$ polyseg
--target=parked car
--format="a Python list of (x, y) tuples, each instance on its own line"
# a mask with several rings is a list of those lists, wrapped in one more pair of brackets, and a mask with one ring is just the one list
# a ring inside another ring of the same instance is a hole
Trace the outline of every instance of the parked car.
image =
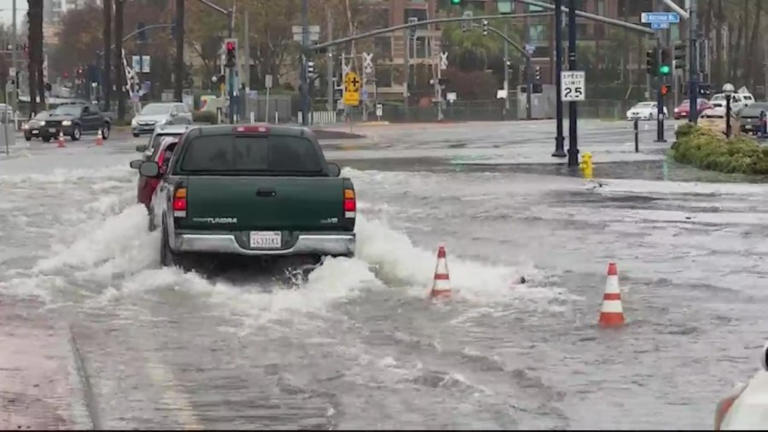
[[(627, 120), (634, 120), (635, 118), (640, 119), (653, 120), (657, 118), (658, 106), (656, 102), (646, 101), (648, 102), (641, 102), (633, 106), (626, 114)], [(664, 118), (668, 118), (668, 111), (666, 107), (663, 107)]]
[(159, 145), (166, 137), (175, 137), (177, 138), (184, 134), (192, 125), (163, 125), (156, 128), (149, 140), (148, 144), (141, 144), (136, 146), (136, 151), (143, 153), (142, 157), (144, 161), (152, 160), (156, 157), (156, 153)]
[(34, 138), (41, 138), (41, 131), (46, 125), (46, 120), (49, 115), (49, 111), (42, 111), (27, 122), (22, 125), (22, 129), (24, 134), (25, 141), (30, 141)]
[(768, 353), (768, 343), (761, 350), (761, 369), (746, 383), (738, 384), (716, 405), (714, 430), (763, 430), (768, 429), (768, 383), (768, 363), (766, 357)]
[(740, 117), (741, 119), (741, 131), (743, 132), (757, 135), (761, 130), (762, 126), (760, 122), (760, 114), (763, 110), (768, 114), (768, 103), (763, 102), (759, 102), (750, 105), (742, 110)]
[[(678, 120), (688, 118), (690, 111), (690, 100), (686, 100), (673, 110), (674, 119)], [(701, 115), (705, 111), (712, 107), (706, 99), (697, 99), (697, 115)]]
[[(156, 162), (160, 168), (160, 175), (165, 174), (173, 152), (179, 140), (179, 135), (160, 135), (160, 143), (156, 147), (154, 152), (149, 160)], [(137, 202), (144, 205), (149, 210), (150, 203), (155, 190), (160, 180), (159, 178), (148, 177), (139, 175), (137, 190)], [(138, 170), (145, 159), (138, 159), (130, 163), (131, 168)]]
[(63, 104), (49, 112), (49, 116), (45, 120), (45, 126), (39, 128), (39, 136), (45, 143), (56, 137), (61, 133), (75, 141), (79, 140), (83, 133), (101, 131), (104, 139), (108, 139), (110, 134), (111, 124), (110, 119), (103, 116), (95, 105), (78, 103)]
[(157, 126), (168, 125), (190, 125), (193, 123), (192, 114), (183, 103), (150, 103), (144, 107), (140, 113), (134, 117), (131, 123), (131, 130), (134, 137), (138, 137), (143, 134), (152, 134)]
[[(742, 94), (734, 93), (731, 97), (731, 109), (736, 115), (740, 114), (741, 110), (747, 106), (747, 103)], [(721, 93), (713, 96), (710, 101), (710, 105), (714, 108), (726, 108), (727, 100), (725, 94)]]
[(263, 261), (281, 257), (290, 262), (301, 262), (300, 268), (313, 268), (327, 256), (350, 256), (354, 255), (356, 206), (355, 191), (351, 179), (340, 177), (340, 166), (327, 161), (313, 132), (308, 128), (256, 125), (192, 127), (177, 145), (167, 171), (163, 174), (156, 161), (144, 161), (139, 168), (141, 176), (161, 179), (150, 205), (150, 228), (161, 229), (159, 249), (162, 264), (167, 266), (185, 262), (187, 256), (201, 253), (253, 257)]

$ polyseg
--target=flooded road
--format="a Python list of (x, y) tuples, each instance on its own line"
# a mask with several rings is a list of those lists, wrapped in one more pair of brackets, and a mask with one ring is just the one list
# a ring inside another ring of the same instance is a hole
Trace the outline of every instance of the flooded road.
[[(329, 149), (329, 157), (345, 165), (344, 174), (355, 182), (359, 203), (357, 257), (328, 260), (301, 289), (288, 289), (269, 274), (246, 268), (214, 276), (159, 267), (159, 236), (146, 230), (146, 211), (135, 203), (136, 173), (128, 168), (135, 141), (117, 139), (109, 146), (43, 150), (0, 162), (0, 242), (0, 315), (2, 339), (12, 348), (0, 364), (0, 379), (22, 376), (3, 389), (0, 426), (134, 428), (510, 428), (711, 428), (715, 403), (734, 383), (756, 369), (762, 338), (765, 270), (765, 186), (758, 184), (684, 182), (626, 175), (589, 182), (557, 171), (553, 167), (501, 169), (494, 166), (457, 170), (449, 155), (412, 169), (407, 158), (392, 157), (392, 149), (368, 149), (375, 157), (361, 157), (358, 150)], [(606, 332), (596, 326), (609, 261), (618, 263), (627, 326)], [(437, 303), (428, 300), (438, 244), (446, 244), (454, 299)], [(12, 394), (25, 394), (31, 401), (14, 405)], [(481, 142), (502, 141), (489, 130)], [(461, 130), (447, 128), (441, 133), (461, 137)], [(44, 365), (23, 360), (35, 357), (48, 359)]]

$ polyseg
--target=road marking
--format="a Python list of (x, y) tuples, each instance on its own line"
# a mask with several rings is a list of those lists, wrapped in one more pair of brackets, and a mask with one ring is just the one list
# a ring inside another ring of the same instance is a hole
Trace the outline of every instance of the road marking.
[(182, 393), (176, 391), (177, 385), (174, 380), (172, 372), (164, 365), (152, 351), (144, 350), (144, 356), (148, 361), (145, 363), (148, 374), (152, 381), (163, 389), (163, 393), (162, 401), (170, 407), (177, 416), (184, 428), (188, 430), (196, 430), (205, 429), (196, 415), (189, 399)]

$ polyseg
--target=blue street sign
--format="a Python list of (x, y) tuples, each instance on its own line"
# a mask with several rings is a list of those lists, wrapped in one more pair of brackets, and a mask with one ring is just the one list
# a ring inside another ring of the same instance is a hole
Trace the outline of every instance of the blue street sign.
[(645, 12), (641, 14), (641, 22), (646, 24), (651, 23), (680, 23), (680, 17), (678, 13), (674, 12)]
[(666, 29), (670, 28), (670, 23), (666, 22), (654, 22), (652, 23), (651, 24), (651, 29), (657, 30), (660, 29)]

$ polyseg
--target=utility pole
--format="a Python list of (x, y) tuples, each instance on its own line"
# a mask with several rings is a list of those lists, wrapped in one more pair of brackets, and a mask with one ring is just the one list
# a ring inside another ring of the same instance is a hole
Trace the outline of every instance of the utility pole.
[[(229, 123), (234, 125), (235, 121), (235, 70), (236, 66), (228, 68), (228, 96), (229, 102), (228, 113)], [(234, 3), (231, 9), (227, 9), (228, 27), (228, 38), (232, 38), (234, 33)]]
[[(243, 81), (245, 85), (245, 90), (250, 90), (251, 70), (250, 45), (249, 41), (250, 37), (249, 28), (249, 14), (247, 9), (244, 9), (243, 38), (243, 52), (244, 60)], [(247, 95), (241, 95), (244, 99)]]
[(184, 77), (184, 10), (185, 0), (176, 0), (176, 30), (175, 28), (176, 43), (175, 76), (174, 97), (177, 102), (183, 102), (182, 96)]
[[(329, 47), (328, 52), (327, 65), (327, 111), (331, 112), (335, 111), (334, 102), (334, 87), (333, 83), (334, 71), (334, 60), (333, 47)], [(329, 41), (333, 40), (333, 16), (331, 8), (326, 8), (327, 16), (326, 15), (327, 23), (327, 27), (328, 39)]]
[[(504, 78), (505, 100), (504, 120), (506, 120), (510, 110), (510, 100), (509, 95), (510, 91), (509, 80), (509, 45), (505, 40), (504, 47)], [(509, 26), (507, 21), (505, 21), (504, 33), (508, 36), (509, 30)]]
[(301, 84), (302, 126), (308, 126), (309, 124), (310, 98), (307, 71), (307, 63), (306, 50), (309, 45), (308, 0), (302, 0), (301, 12), (302, 26), (302, 41), (301, 68), (300, 74)]
[[(578, 113), (577, 102), (571, 101), (569, 104), (569, 136), (568, 167), (577, 167), (579, 163), (578, 160), (579, 153), (578, 146), (578, 133), (577, 129)], [(576, 48), (576, 17), (575, 0), (569, 0), (569, 13), (568, 17), (569, 35), (569, 46), (568, 50), (569, 66), (569, 71), (574, 71), (577, 69)], [(559, 10), (556, 12), (559, 14)]]
[(13, 40), (12, 59), (12, 65), (16, 74), (13, 78), (14, 82), (14, 87), (12, 91), (13, 97), (13, 104), (12, 106), (15, 113), (18, 109), (18, 92), (19, 86), (18, 79), (20, 75), (17, 65), (17, 48), (18, 44), (17, 29), (17, 0), (13, 0), (12, 7), (12, 11), (13, 15), (12, 20), (12, 36)]
[(555, 70), (556, 92), (556, 123), (557, 131), (555, 152), (551, 155), (554, 157), (565, 157), (567, 156), (564, 150), (563, 119), (562, 83), (561, 75), (562, 69), (562, 0), (555, 0), (555, 53), (556, 65)]
[(690, 0), (689, 19), (689, 29), (690, 53), (688, 57), (689, 79), (689, 98), (690, 102), (689, 117), (689, 122), (696, 124), (698, 117), (697, 101), (698, 95), (698, 67), (697, 54), (698, 40), (697, 0)]
[(111, 78), (112, 74), (111, 60), (112, 50), (111, 52), (112, 40), (112, 12), (113, 14), (112, 0), (104, 0), (103, 3), (104, 29), (103, 33), (104, 49), (102, 57), (104, 62), (102, 80), (101, 80), (104, 104), (104, 111), (110, 111), (112, 88), (112, 82)]

